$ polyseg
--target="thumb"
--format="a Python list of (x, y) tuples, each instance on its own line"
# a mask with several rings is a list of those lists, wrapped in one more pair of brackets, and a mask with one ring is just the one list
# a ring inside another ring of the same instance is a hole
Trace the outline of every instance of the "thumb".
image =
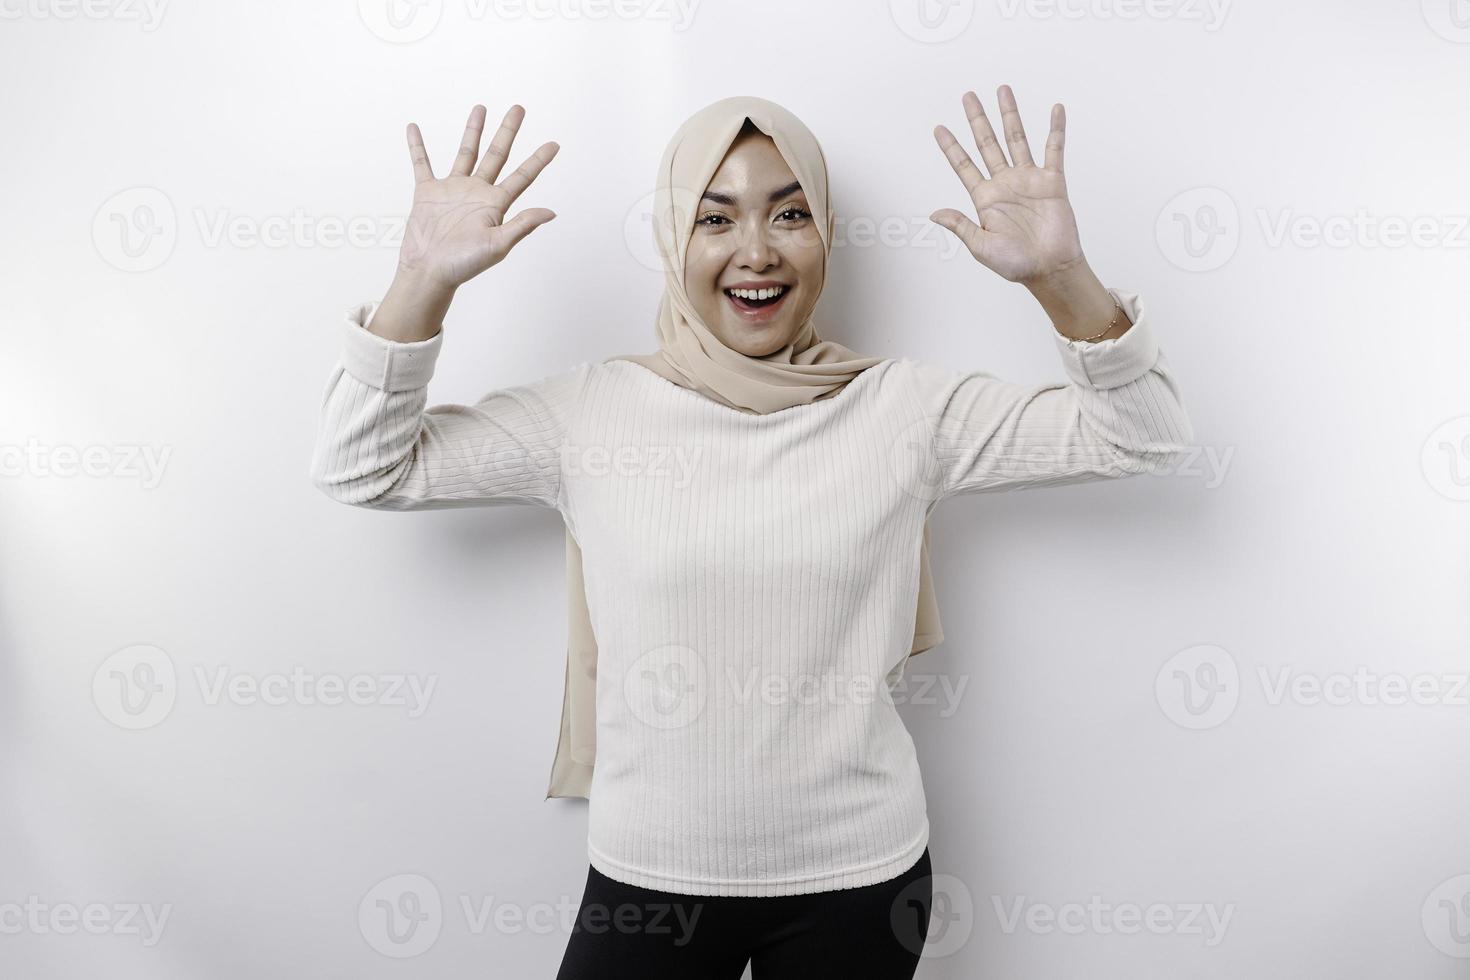
[(521, 211), (508, 221), (501, 224), (501, 230), (507, 251), (528, 235), (537, 227), (550, 221), (556, 217), (553, 211), (543, 208), (529, 208)]
[(983, 250), (983, 238), (989, 234), (962, 213), (953, 209), (938, 209), (930, 215), (930, 219), (956, 235), (965, 245), (974, 256), (978, 257)]

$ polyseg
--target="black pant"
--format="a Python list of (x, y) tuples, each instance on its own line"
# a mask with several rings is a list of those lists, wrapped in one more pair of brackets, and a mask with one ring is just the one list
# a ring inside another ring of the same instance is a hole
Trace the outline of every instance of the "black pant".
[(932, 899), (931, 861), (927, 847), (910, 870), (893, 879), (868, 886), (798, 895), (765, 897), (684, 895), (630, 885), (611, 879), (590, 866), (585, 891), (557, 980), (740, 980), (748, 961), (754, 980), (812, 980), (859, 977), (869, 980), (912, 980), (928, 933)]

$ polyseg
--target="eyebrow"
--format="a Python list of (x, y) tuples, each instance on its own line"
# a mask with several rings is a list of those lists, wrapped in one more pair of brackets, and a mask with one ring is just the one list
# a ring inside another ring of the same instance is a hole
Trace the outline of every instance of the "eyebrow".
[[(799, 179), (771, 193), (768, 198), (768, 203), (774, 203), (780, 199), (801, 190)], [(733, 207), (736, 203), (734, 198), (728, 195), (706, 190), (702, 196), (702, 200), (709, 200), (715, 203)]]

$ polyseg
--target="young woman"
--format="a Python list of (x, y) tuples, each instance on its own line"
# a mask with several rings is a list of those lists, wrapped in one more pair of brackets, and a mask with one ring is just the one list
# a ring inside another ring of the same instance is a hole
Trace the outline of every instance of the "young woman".
[(949, 208), (931, 215), (990, 269), (1031, 291), (1049, 318), (1068, 383), (1023, 385), (903, 359), (864, 356), (817, 336), (811, 318), (826, 277), (833, 225), (825, 162), (816, 139), (796, 117), (770, 101), (740, 96), (708, 105), (682, 125), (664, 153), (656, 185), (654, 235), (667, 272), (654, 353), (587, 362), (532, 383), (492, 391), (474, 405), (424, 406), (454, 290), (497, 262), (553, 212), (509, 209), (557, 152), (548, 142), (505, 179), (499, 179), (524, 112), (513, 105), (480, 160), (484, 107), (475, 106), (450, 172), (436, 178), (415, 125), (407, 129), (417, 187), (396, 277), (383, 299), (350, 310), (341, 359), (327, 386), (313, 468), (314, 484), (342, 503), (393, 510), (522, 502), (557, 509), (569, 529), (573, 595), (596, 639), (595, 764), (589, 779), (588, 882), (559, 978), (690, 977), (739, 979), (748, 962), (758, 980), (815, 976), (913, 977), (927, 933), (931, 903), (927, 813), (916, 753), (888, 690), (909, 654), (937, 643), (937, 622), (925, 623), (927, 522), (937, 502), (957, 494), (1124, 476), (1166, 463), (1193, 438), (1179, 393), (1137, 295), (1104, 288), (1084, 258), (1063, 175), (1064, 109), (1055, 105), (1042, 166), (1033, 161), (1011, 91), (998, 91), (1008, 158), (974, 92), (963, 97), (984, 172), (943, 126), (934, 134), (977, 208), (978, 223)]

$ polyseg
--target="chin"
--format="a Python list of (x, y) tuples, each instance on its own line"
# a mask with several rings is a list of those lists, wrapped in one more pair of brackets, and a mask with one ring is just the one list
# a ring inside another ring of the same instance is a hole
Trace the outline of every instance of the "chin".
[(758, 327), (738, 323), (724, 325), (720, 339), (730, 348), (750, 357), (762, 357), (779, 350), (790, 342), (793, 331), (786, 325), (769, 324)]

